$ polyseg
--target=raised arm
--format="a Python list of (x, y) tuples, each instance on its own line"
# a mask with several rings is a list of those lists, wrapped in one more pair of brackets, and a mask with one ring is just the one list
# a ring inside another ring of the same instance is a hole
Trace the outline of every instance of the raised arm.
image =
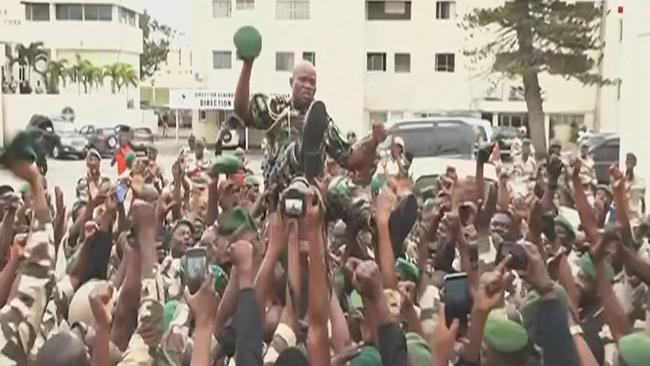
[(580, 179), (580, 171), (582, 163), (579, 159), (575, 159), (572, 163), (572, 179), (575, 195), (575, 203), (581, 222), (581, 224), (584, 230), (588, 240), (592, 243), (597, 243), (600, 239), (599, 230), (597, 220), (590, 204), (589, 203)]
[[(307, 347), (309, 359), (312, 365), (330, 365), (328, 327), (330, 298), (331, 290), (328, 285), (328, 274), (326, 262), (325, 232), (323, 226), (324, 218), (319, 202), (307, 208), (305, 218), (300, 224), (307, 232), (309, 244), (309, 261), (308, 265), (309, 281), (309, 304), (308, 311), (309, 323), (307, 339)], [(312, 189), (312, 194), (316, 194), (316, 189)], [(306, 202), (313, 202), (307, 198)]]
[(250, 112), (250, 82), (253, 64), (253, 60), (244, 60), (242, 64), (242, 70), (241, 70), (237, 85), (234, 98), (234, 113), (248, 125), (252, 119)]
[(596, 272), (596, 282), (597, 290), (602, 302), (605, 319), (615, 340), (617, 340), (630, 333), (632, 329), (632, 325), (626, 313), (617, 298), (611, 283), (612, 270), (607, 260), (607, 246), (616, 240), (620, 240), (619, 234), (615, 230), (606, 232), (598, 243), (591, 248), (590, 254), (595, 266)]
[(396, 199), (395, 194), (388, 189), (384, 189), (377, 198), (377, 203), (376, 218), (378, 234), (378, 248), (379, 252), (378, 259), (378, 263), (381, 270), (381, 275), (384, 287), (397, 290), (397, 276), (395, 270), (395, 256), (390, 236), (389, 225), (390, 214), (395, 205)]

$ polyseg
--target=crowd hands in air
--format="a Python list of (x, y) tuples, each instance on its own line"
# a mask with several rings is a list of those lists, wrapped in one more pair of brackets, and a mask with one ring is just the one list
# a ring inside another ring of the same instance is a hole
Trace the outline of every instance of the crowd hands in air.
[[(583, 179), (584, 163), (578, 156), (565, 163), (556, 150), (524, 182), (525, 190), (514, 187), (518, 170), (501, 165), (492, 145), (480, 147), (474, 176), (460, 177), (451, 166), (433, 186), (416, 193), (408, 173), (408, 146), (393, 140), (394, 149), (378, 163), (376, 148), (387, 137), (384, 127), (376, 126), (370, 136), (348, 145), (327, 116), (323, 105), (313, 101), (316, 73), (304, 64), (294, 71), (292, 107), (300, 107), (300, 95), (309, 102), (303, 107), (304, 129), (297, 134), (298, 145), (282, 145), (280, 133), (273, 134), (263, 180), (246, 169), (245, 156), (225, 152), (209, 158), (202, 141), (192, 141), (190, 150), (181, 150), (167, 177), (157, 164), (155, 150), (142, 160), (129, 153), (126, 138), (115, 159), (121, 172), (115, 183), (101, 177), (99, 154), (91, 151), (86, 159), (87, 175), (79, 179), (73, 207), (66, 207), (61, 190), (55, 187), (53, 203), (46, 177), (31, 159), (4, 159), (4, 165), (27, 184), (20, 191), (2, 185), (0, 239), (0, 327), (0, 365), (372, 365), (401, 366), (493, 365), (534, 366), (650, 365), (650, 326), (647, 322), (650, 270), (647, 224), (638, 201), (639, 178), (634, 175), (636, 159), (631, 156), (624, 172), (612, 166), (609, 185), (596, 187)], [(236, 97), (236, 108), (254, 111), (240, 120), (260, 127), (264, 108), (247, 104)], [(483, 178), (487, 164), (500, 165), (498, 181)], [(578, 224), (563, 216), (567, 204), (578, 213)], [(278, 146), (298, 156), (295, 161), (285, 159)], [(256, 95), (252, 102), (278, 106)], [(248, 99), (246, 80), (237, 89)]]

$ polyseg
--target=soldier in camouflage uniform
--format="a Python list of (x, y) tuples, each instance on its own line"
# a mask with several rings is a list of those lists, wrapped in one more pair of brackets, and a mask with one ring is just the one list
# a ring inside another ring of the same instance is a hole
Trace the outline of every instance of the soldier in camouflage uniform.
[(235, 94), (234, 107), (236, 116), (248, 127), (265, 130), (266, 138), (264, 177), (265, 186), (273, 192), (272, 199), (277, 203), (277, 197), (295, 176), (305, 174), (308, 179), (319, 176), (323, 169), (325, 153), (334, 159), (340, 166), (356, 172), (359, 179), (368, 182), (374, 170), (377, 144), (385, 139), (386, 132), (382, 124), (374, 127), (372, 136), (362, 141), (354, 147), (346, 140), (327, 113), (322, 102), (314, 102), (316, 87), (316, 72), (312, 64), (305, 61), (297, 64), (291, 78), (292, 94), (290, 98), (260, 94), (255, 94), (249, 99), (250, 80), (253, 61), (245, 59)]
[(36, 340), (37, 331), (40, 327), (47, 302), (52, 294), (54, 286), (54, 263), (55, 249), (54, 245), (52, 219), (46, 200), (42, 177), (36, 166), (25, 161), (19, 161), (11, 164), (12, 171), (18, 176), (29, 182), (33, 200), (33, 215), (30, 225), (30, 231), (24, 251), (24, 261), (19, 270), (20, 279), (18, 283), (17, 294), (0, 312), (0, 323), (2, 327), (0, 334), (0, 364), (9, 366), (14, 365), (27, 365), (30, 351)]

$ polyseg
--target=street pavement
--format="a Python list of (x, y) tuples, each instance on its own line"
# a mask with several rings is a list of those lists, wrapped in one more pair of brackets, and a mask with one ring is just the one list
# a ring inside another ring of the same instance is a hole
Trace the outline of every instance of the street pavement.
[[(75, 200), (75, 188), (77, 180), (85, 175), (85, 161), (70, 157), (63, 160), (56, 160), (52, 158), (48, 158), (48, 169), (47, 178), (49, 186), (48, 188), (53, 197), (54, 191), (54, 187), (60, 187), (64, 195), (64, 199), (67, 206), (71, 207)], [(180, 149), (174, 140), (162, 140), (155, 143), (159, 150), (158, 162), (162, 168), (166, 176), (171, 180), (171, 168)], [(23, 183), (3, 166), (0, 170), (0, 184), (11, 184), (17, 191)], [(249, 166), (256, 174), (260, 174), (261, 170), (261, 154), (258, 152), (251, 152), (247, 157)], [(117, 176), (116, 166), (110, 167), (110, 159), (103, 159), (101, 165), (101, 173), (114, 181)], [(213, 151), (206, 152), (213, 157)]]

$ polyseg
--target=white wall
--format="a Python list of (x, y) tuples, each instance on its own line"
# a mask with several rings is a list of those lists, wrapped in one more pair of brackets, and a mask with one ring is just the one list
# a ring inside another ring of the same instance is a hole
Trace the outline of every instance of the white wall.
[[(214, 90), (234, 92), (242, 63), (234, 60), (235, 52), (232, 37), (239, 26), (252, 24), (259, 29), (263, 38), (262, 54), (255, 62), (251, 84), (251, 92), (290, 93), (289, 79), (291, 72), (275, 72), (275, 51), (293, 51), (295, 61), (301, 60), (303, 52), (315, 52), (318, 75), (318, 91), (316, 97), (325, 101), (330, 113), (342, 130), (366, 131), (363, 119), (363, 90), (365, 63), (363, 22), (358, 19), (364, 15), (364, 1), (330, 0), (326, 1), (311, 1), (310, 20), (275, 20), (276, 1), (256, 1), (254, 10), (236, 10), (233, 5), (233, 17), (225, 19), (212, 17), (212, 1), (194, 1), (193, 41), (195, 69), (205, 77), (204, 86)], [(231, 70), (212, 70), (212, 54), (213, 50), (233, 50), (233, 66)]]
[(126, 95), (83, 95), (79, 96), (73, 95), (14, 95), (2, 94), (3, 126), (4, 142), (6, 143), (12, 139), (17, 132), (25, 128), (33, 114), (40, 114), (48, 116), (59, 116), (64, 107), (69, 106), (75, 111), (75, 123), (80, 127), (86, 124), (93, 124), (99, 126), (113, 126), (117, 124), (125, 124), (152, 127), (152, 119), (147, 119), (144, 124), (142, 111), (138, 109), (126, 109)]
[(623, 78), (621, 101), (621, 163), (623, 163), (626, 153), (631, 152), (636, 153), (638, 160), (637, 175), (645, 178), (647, 182), (650, 177), (650, 144), (648, 144), (648, 127), (650, 123), (650, 24), (647, 20), (647, 16), (650, 12), (650, 2), (646, 0), (626, 0), (624, 13), (625, 29), (624, 33), (622, 62), (621, 66)]

